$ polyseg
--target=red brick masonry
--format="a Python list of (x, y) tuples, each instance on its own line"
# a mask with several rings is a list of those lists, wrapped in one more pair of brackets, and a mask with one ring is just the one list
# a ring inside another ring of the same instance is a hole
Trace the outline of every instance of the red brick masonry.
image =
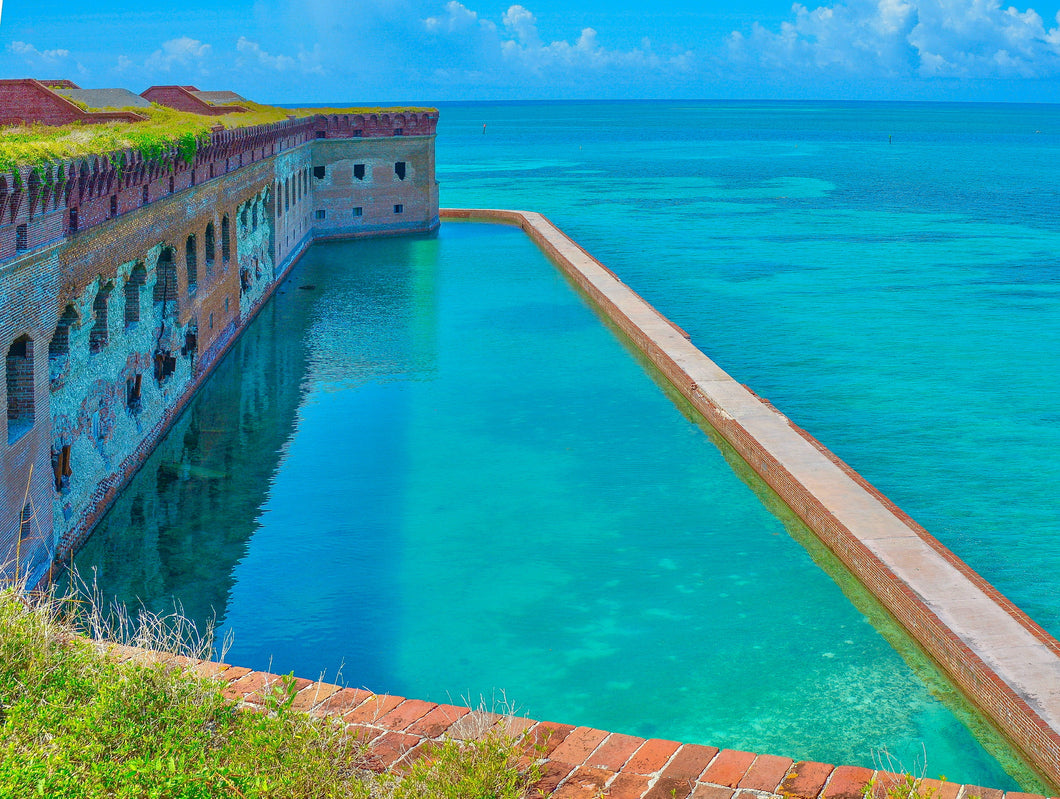
[[(341, 719), (352, 733), (369, 746), (367, 764), (379, 770), (409, 766), (422, 752), (426, 742), (476, 739), (494, 727), (525, 738), (536, 750), (541, 776), (530, 796), (558, 799), (733, 799), (762, 799), (763, 794), (776, 794), (797, 799), (859, 799), (873, 776), (881, 789), (899, 779), (898, 775), (868, 768), (833, 765), (657, 739), (649, 739), (564, 724), (548, 722), (387, 695), (297, 678), (293, 710)], [(282, 685), (280, 676), (230, 665), (151, 653), (159, 662), (187, 668), (200, 675), (224, 681), (226, 696), (248, 708), (260, 709), (269, 687)], [(1037, 795), (923, 779), (923, 789), (936, 789), (935, 799), (1044, 799)], [(116, 645), (111, 651), (118, 661), (145, 657), (145, 651)]]

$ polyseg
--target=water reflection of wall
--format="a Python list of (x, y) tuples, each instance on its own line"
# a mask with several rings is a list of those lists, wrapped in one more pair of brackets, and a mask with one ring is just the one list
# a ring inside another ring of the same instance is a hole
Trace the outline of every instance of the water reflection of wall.
[(254, 521), (286, 441), (292, 432), (306, 368), (305, 349), (301, 335), (276, 335), (277, 316), (288, 315), (298, 325), (311, 310), (311, 303), (285, 303), (285, 296), (268, 303), (156, 449), (73, 561), (84, 577), (93, 569), (104, 593), (134, 606), (141, 600), (151, 610), (166, 611), (178, 600), (190, 617), (199, 621), (224, 613), (232, 566), (245, 554), (247, 542), (254, 529)]
[[(241, 663), (284, 656), (245, 626), (254, 614), (295, 612), (307, 602), (287, 598), (270, 611), (267, 603), (289, 591), (315, 591), (313, 561), (299, 562), (288, 554), (291, 546), (314, 548), (323, 556), (341, 546), (343, 555), (368, 564), (353, 584), (342, 587), (342, 601), (356, 640), (372, 662), (357, 662), (357, 673), (365, 679), (385, 669), (388, 626), (348, 608), (369, 608), (373, 598), (392, 588), (392, 572), (400, 558), (400, 510), (402, 441), (408, 415), (401, 382), (433, 370), (433, 265), (415, 253), (435, 246), (433, 239), (416, 238), (317, 245), (300, 262), (167, 435), (74, 560), (83, 577), (94, 569), (103, 594), (134, 606), (140, 601), (154, 611), (169, 611), (177, 601), (195, 621), (234, 616)], [(317, 493), (350, 502), (350, 534), (342, 539), (315, 524), (311, 506)], [(332, 464), (325, 477), (283, 476), (284, 463), (296, 448), (326, 448), (321, 459)], [(318, 405), (338, 392), (345, 394), (337, 419), (320, 421)], [(262, 568), (240, 568), (240, 563), (266, 560)], [(354, 660), (344, 651), (335, 660)]]

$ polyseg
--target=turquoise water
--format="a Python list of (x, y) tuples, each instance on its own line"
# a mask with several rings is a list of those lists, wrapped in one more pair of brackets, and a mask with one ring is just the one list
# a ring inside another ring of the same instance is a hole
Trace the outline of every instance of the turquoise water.
[(669, 103), (442, 106), (437, 142), (442, 205), (524, 207), (543, 212), (685, 330), (701, 349), (832, 449), (1052, 633), (1060, 636), (1060, 507), (1055, 490), (1060, 478), (1060, 163), (1060, 106), (909, 103)]
[(637, 734), (869, 766), (884, 748), (911, 767), (926, 748), (930, 772), (985, 785), (1015, 785), (731, 469), (701, 429), (680, 411), (519, 230), (498, 226), (447, 223), (438, 236), (315, 246), (241, 339), (75, 560), (82, 574), (94, 568), (105, 593), (164, 612), (177, 602), (199, 622), (216, 613), (221, 631), (235, 634), (229, 662), (310, 676), (326, 675), (383, 692), (456, 703), (507, 700), (531, 716)]

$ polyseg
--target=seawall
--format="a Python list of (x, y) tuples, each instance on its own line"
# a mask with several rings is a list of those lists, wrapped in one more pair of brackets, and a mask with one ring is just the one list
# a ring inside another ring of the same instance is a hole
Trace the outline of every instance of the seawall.
[(441, 218), (499, 222), (519, 226), (656, 367), (902, 625), (910, 635), (1052, 786), (1060, 786), (1060, 644), (963, 562), (815, 439), (717, 366), (677, 328), (542, 215), (530, 212), (487, 209), (442, 209)]

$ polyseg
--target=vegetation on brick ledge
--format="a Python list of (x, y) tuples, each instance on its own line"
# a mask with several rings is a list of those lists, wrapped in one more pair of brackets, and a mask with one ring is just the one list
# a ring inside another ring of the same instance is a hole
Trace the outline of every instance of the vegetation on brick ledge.
[[(152, 662), (118, 662), (106, 656), (106, 644), (98, 639), (100, 615), (79, 602), (49, 598), (33, 601), (13, 589), (0, 589), (0, 796), (21, 797), (202, 799), (225, 796), (245, 799), (350, 797), (354, 799), (447, 799), (458, 798), (522, 799), (537, 770), (519, 770), (522, 748), (514, 738), (490, 733), (477, 742), (444, 742), (402, 774), (376, 773), (366, 768), (365, 751), (337, 722), (290, 711), (295, 682), (291, 678), (266, 697), (264, 712), (240, 710), (222, 696), (220, 681), (198, 677), (189, 671)], [(201, 644), (184, 646), (187, 655), (202, 654)], [(155, 643), (174, 644), (174, 639), (155, 636)], [(155, 632), (173, 627), (153, 621)]]
[[(97, 155), (131, 148), (139, 151), (147, 161), (160, 159), (175, 149), (183, 160), (190, 163), (199, 147), (208, 142), (211, 131), (218, 125), (228, 129), (260, 125), (320, 114), (379, 113), (381, 108), (313, 108), (289, 109), (244, 102), (247, 112), (207, 117), (154, 104), (149, 108), (118, 108), (148, 116), (146, 121), (134, 123), (120, 122), (84, 125), (79, 123), (61, 126), (34, 125), (0, 128), (0, 172), (9, 172), (18, 166), (27, 165), (39, 167), (49, 163), (89, 155)], [(421, 111), (428, 109), (400, 108), (386, 110)]]

